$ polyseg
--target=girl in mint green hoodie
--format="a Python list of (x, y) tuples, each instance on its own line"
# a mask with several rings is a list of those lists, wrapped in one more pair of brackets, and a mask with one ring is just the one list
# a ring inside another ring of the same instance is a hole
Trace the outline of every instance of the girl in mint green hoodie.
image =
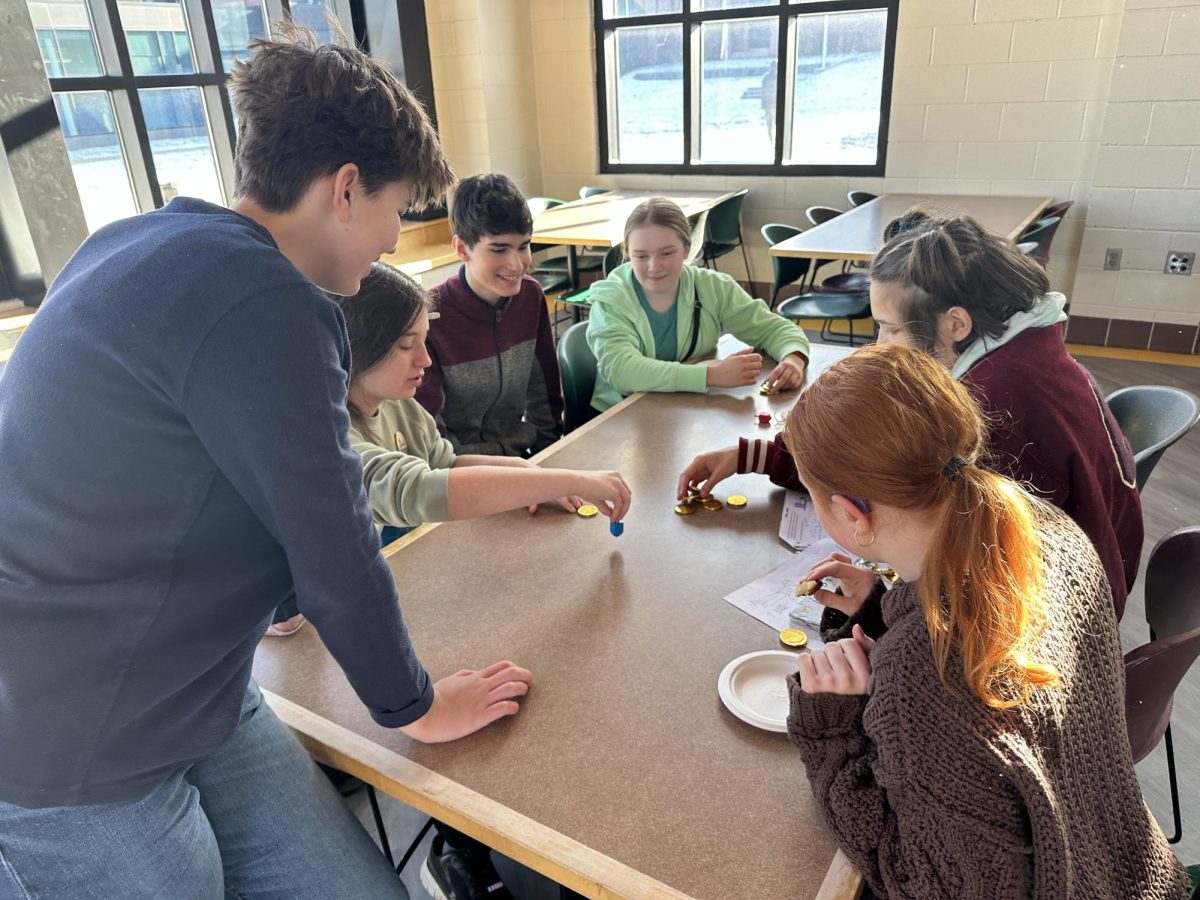
[(629, 262), (615, 269), (606, 279), (593, 285), (587, 339), (599, 365), (591, 406), (601, 412), (636, 391), (705, 392), (711, 387), (731, 387), (753, 384), (761, 372), (762, 356), (751, 348), (711, 365), (685, 365), (683, 361), (710, 353), (725, 331), (780, 361), (766, 379), (776, 391), (798, 388), (804, 381), (809, 343), (802, 329), (770, 311), (765, 303), (751, 297), (727, 274), (687, 265), (692, 230), (680, 206), (664, 198), (650, 198), (635, 208), (625, 225), (624, 246)]

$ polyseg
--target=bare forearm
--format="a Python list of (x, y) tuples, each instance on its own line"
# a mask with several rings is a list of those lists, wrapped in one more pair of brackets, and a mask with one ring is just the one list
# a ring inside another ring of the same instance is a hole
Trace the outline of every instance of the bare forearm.
[(550, 501), (566, 495), (580, 493), (583, 479), (582, 473), (561, 469), (543, 469), (532, 466), (476, 465), (455, 465), (449, 475), (449, 513), (454, 520), (484, 516)]
[(477, 454), (458, 455), (453, 462), (453, 468), (480, 466), (486, 466), (510, 468), (527, 468), (530, 464), (524, 459), (520, 457), (492, 456)]

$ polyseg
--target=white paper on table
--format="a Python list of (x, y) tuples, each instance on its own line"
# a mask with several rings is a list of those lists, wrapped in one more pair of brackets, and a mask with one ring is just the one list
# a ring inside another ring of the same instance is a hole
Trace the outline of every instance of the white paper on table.
[(803, 550), (826, 536), (819, 522), (814, 505), (810, 497), (797, 491), (788, 490), (785, 498), (779, 531), (779, 538), (787, 545), (798, 551)]
[[(724, 597), (727, 602), (753, 616), (778, 632), (794, 626), (789, 619), (789, 611), (798, 600), (805, 600), (794, 595), (797, 582), (818, 562), (839, 548), (831, 538), (822, 537), (806, 548), (788, 557), (783, 563), (767, 574)], [(818, 627), (821, 605), (809, 597), (806, 602), (812, 605), (815, 616), (812, 624), (803, 627), (809, 638), (808, 646), (814, 648), (823, 646)]]

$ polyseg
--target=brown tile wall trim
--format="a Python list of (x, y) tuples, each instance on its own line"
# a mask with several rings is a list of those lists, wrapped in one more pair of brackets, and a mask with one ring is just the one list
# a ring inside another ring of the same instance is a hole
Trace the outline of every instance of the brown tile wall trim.
[(1084, 316), (1071, 316), (1067, 323), (1066, 340), (1075, 343), (1104, 346), (1108, 335), (1109, 319)]
[(1179, 325), (1161, 322), (1155, 322), (1153, 326), (1150, 339), (1149, 350), (1190, 354), (1195, 352), (1197, 340), (1198, 325)]
[(1110, 323), (1107, 346), (1119, 348), (1143, 350), (1148, 349), (1152, 323), (1141, 321), (1113, 319)]

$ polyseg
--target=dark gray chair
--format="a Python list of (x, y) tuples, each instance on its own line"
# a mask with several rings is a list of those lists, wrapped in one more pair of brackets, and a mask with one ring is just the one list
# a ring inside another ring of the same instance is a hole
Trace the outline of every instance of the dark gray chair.
[(706, 224), (701, 252), (704, 266), (716, 269), (716, 261), (719, 257), (741, 248), (747, 280), (752, 282), (752, 277), (748, 255), (742, 236), (740, 216), (743, 204), (749, 189), (743, 189), (710, 209)]
[(564, 398), (564, 416), (565, 432), (569, 433), (596, 416), (598, 412), (590, 405), (597, 375), (597, 361), (586, 341), (587, 322), (578, 322), (567, 329), (558, 342), (557, 353), (561, 372)]
[[(778, 294), (784, 286), (798, 282), (802, 291), (804, 290), (804, 283), (810, 271), (812, 259), (804, 257), (784, 257), (772, 255), (773, 275), (772, 289), (767, 305), (774, 311)], [(762, 226), (761, 233), (769, 247), (802, 233), (800, 228), (781, 223), (772, 223)]]
[(877, 195), (866, 191), (856, 190), (848, 191), (847, 197), (848, 201), (855, 207), (862, 205), (872, 200), (877, 199)]
[[(1200, 526), (1191, 526), (1178, 529), (1163, 537), (1152, 550), (1144, 578), (1145, 612), (1152, 642), (1157, 643), (1200, 629)], [(1138, 715), (1151, 720), (1155, 730), (1146, 732), (1141, 737), (1141, 747), (1133, 739), (1135, 725), (1134, 718), (1127, 713), (1135, 761), (1147, 755), (1157, 744), (1159, 736), (1163, 739), (1168, 771), (1174, 829), (1170, 843), (1178, 842), (1183, 832), (1170, 718), (1169, 696), (1165, 709), (1158, 712), (1142, 710)]]
[(1189, 432), (1200, 419), (1200, 399), (1188, 391), (1176, 387), (1157, 385), (1140, 385), (1119, 389), (1106, 397), (1106, 401), (1130, 445), (1134, 455), (1138, 490), (1142, 491), (1149, 477), (1165, 450)]
[(1062, 219), (1056, 216), (1047, 216), (1033, 223), (1017, 238), (1018, 244), (1033, 242), (1038, 246), (1027, 254), (1032, 257), (1044, 267), (1048, 264), (1051, 243)]
[[(804, 319), (822, 319), (820, 338), (825, 343), (855, 346), (859, 343), (858, 338), (863, 338), (863, 343), (871, 342), (875, 334), (855, 335), (853, 321), (868, 318), (871, 313), (869, 293), (827, 293), (813, 292), (793, 297), (780, 304), (778, 314), (793, 321)], [(848, 327), (848, 335), (832, 331), (831, 324), (836, 319), (846, 319)]]

